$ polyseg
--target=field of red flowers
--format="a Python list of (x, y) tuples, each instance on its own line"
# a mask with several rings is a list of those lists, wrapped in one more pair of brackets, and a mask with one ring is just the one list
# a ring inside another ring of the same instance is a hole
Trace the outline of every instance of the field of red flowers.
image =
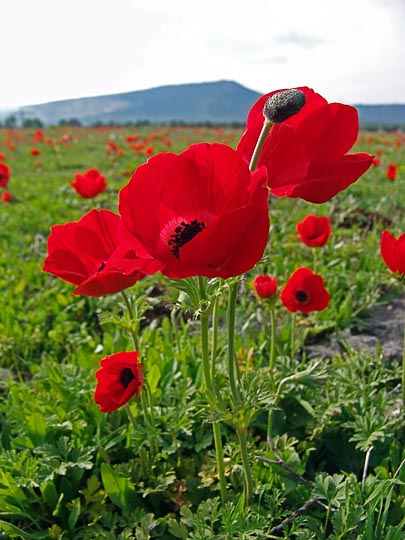
[(398, 354), (388, 357), (378, 339), (372, 348), (357, 348), (344, 336), (373, 333), (369, 315), (404, 299), (405, 217), (402, 194), (405, 187), (405, 135), (401, 133), (359, 133), (355, 109), (326, 101), (304, 88), (305, 102), (263, 98), (250, 111), (245, 129), (154, 126), (26, 129), (0, 130), (0, 270), (0, 538), (43, 539), (255, 539), (268, 538), (365, 540), (405, 538), (404, 361), (401, 342)]

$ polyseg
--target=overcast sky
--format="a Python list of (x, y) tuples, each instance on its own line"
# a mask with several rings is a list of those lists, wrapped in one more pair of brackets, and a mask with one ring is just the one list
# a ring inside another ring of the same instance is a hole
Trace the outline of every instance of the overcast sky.
[(232, 80), (261, 93), (282, 88), (309, 86), (329, 100), (352, 104), (367, 103), (405, 103), (405, 0), (67, 0), (0, 0), (0, 109), (77, 97), (92, 96), (144, 89), (163, 85), (213, 81), (225, 79)]

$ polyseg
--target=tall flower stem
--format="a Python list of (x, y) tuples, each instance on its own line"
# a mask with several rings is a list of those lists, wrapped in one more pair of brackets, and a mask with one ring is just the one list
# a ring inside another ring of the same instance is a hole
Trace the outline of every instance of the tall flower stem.
[[(129, 318), (129, 330), (132, 340), (134, 349), (139, 351), (139, 339), (137, 330), (139, 322), (137, 319), (137, 315), (133, 309), (130, 301), (125, 291), (120, 292), (126, 306)], [(153, 410), (151, 401), (150, 390), (147, 380), (145, 378), (143, 388), (140, 397), (141, 405), (145, 420), (149, 427), (153, 429), (154, 425)], [(133, 416), (128, 407), (127, 406), (127, 411), (135, 428), (135, 422)], [(151, 452), (156, 455), (156, 451), (154, 447), (153, 441), (151, 441)]]
[[(205, 387), (210, 401), (215, 399), (216, 393), (213, 384), (213, 374), (210, 368), (209, 343), (209, 309), (203, 309), (200, 316), (201, 328), (202, 350), (202, 362)], [(218, 472), (220, 487), (221, 500), (224, 502), (226, 499), (226, 485), (224, 457), (222, 442), (221, 429), (219, 422), (213, 422), (213, 432)], [(200, 297), (201, 301), (206, 300), (206, 292), (205, 281), (203, 277), (198, 277), (199, 283)]]
[(253, 480), (248, 455), (246, 430), (238, 430), (237, 432), (239, 443), (243, 468), (244, 472), (245, 486), (246, 499), (245, 504), (247, 507), (251, 505), (253, 496)]
[(270, 344), (269, 363), (269, 367), (270, 377), (274, 376), (273, 375), (274, 366), (275, 358), (275, 346), (276, 332), (276, 328), (275, 313), (274, 306), (270, 306), (270, 322), (271, 326), (270, 335), (271, 342)]
[(402, 411), (404, 419), (405, 417), (405, 326), (404, 326), (403, 347), (402, 368), (401, 380), (402, 396)]
[(236, 360), (235, 349), (235, 329), (236, 307), (238, 285), (237, 281), (230, 284), (229, 289), (228, 312), (227, 320), (228, 332), (228, 374), (231, 393), (234, 403), (235, 403), (241, 400), (240, 393), (237, 384), (237, 379), (239, 379), (239, 367)]
[(273, 122), (265, 118), (262, 129), (253, 152), (249, 167), (250, 171), (254, 171), (256, 168), (258, 160), (260, 154), (265, 141), (270, 130), (273, 125)]
[(296, 315), (295, 313), (291, 313), (290, 334), (290, 351), (291, 359), (294, 359), (296, 352), (296, 335), (295, 337), (296, 331), (295, 333), (296, 327)]

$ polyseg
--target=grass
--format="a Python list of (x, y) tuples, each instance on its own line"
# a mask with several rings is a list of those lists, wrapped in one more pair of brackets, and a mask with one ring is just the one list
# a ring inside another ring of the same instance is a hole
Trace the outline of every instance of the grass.
[[(401, 379), (400, 361), (386, 360), (378, 347), (374, 353), (347, 348), (329, 358), (306, 358), (304, 344), (345, 329), (362, 329), (364, 314), (388, 295), (404, 294), (379, 255), (379, 236), (386, 227), (396, 236), (405, 231), (402, 195), (405, 184), (405, 140), (402, 134), (362, 134), (355, 149), (382, 155), (382, 164), (369, 170), (358, 182), (321, 207), (293, 199), (272, 199), (270, 205), (271, 227), (269, 246), (260, 264), (240, 281), (235, 324), (235, 350), (241, 375), (242, 402), (236, 408), (227, 392), (226, 287), (219, 297), (214, 381), (227, 406), (218, 408), (205, 396), (201, 361), (202, 349), (200, 322), (193, 314), (198, 307), (172, 282), (160, 276), (150, 276), (128, 291), (138, 315), (140, 351), (146, 366), (154, 422), (144, 417), (139, 401), (130, 401), (131, 423), (124, 408), (109, 414), (100, 413), (93, 399), (99, 360), (108, 354), (131, 349), (128, 316), (120, 295), (97, 299), (71, 296), (72, 286), (41, 272), (50, 226), (76, 220), (93, 207), (117, 210), (117, 195), (137, 166), (146, 161), (145, 150), (179, 152), (193, 142), (214, 141), (235, 145), (241, 133), (237, 129), (147, 128), (47, 129), (45, 134), (49, 141), (35, 144), (41, 154), (31, 156), (33, 130), (0, 131), (0, 150), (12, 172), (9, 188), (13, 202), (1, 204), (0, 267), (1, 314), (0, 319), (0, 529), (3, 538), (84, 540), (91, 539), (241, 539), (272, 538), (357, 540), (405, 538), (404, 501), (405, 466), (403, 412), (397, 387)], [(276, 304), (276, 357), (273, 377), (269, 378), (270, 328), (268, 308), (253, 293), (252, 280), (260, 272), (277, 276), (281, 288), (297, 266), (310, 266), (323, 276), (332, 300), (327, 310), (295, 318), (299, 354), (291, 357), (291, 316), (277, 300)], [(316, 252), (298, 242), (294, 225), (309, 213), (329, 216), (334, 231), (327, 245)], [(82, 200), (69, 186), (74, 174), (95, 166), (107, 177), (108, 189), (91, 201)], [(246, 506), (241, 451), (235, 431), (235, 418), (245, 426), (248, 461), (253, 472), (253, 504)], [(226, 480), (225, 498), (221, 493), (216, 464), (212, 423), (220, 423)], [(389, 162), (401, 164), (397, 180), (389, 182), (384, 173)], [(211, 283), (207, 301), (215, 303), (219, 283)], [(123, 150), (122, 156), (105, 150), (111, 139)], [(269, 410), (272, 418), (271, 438), (267, 437)], [(128, 143), (124, 137), (137, 135), (138, 141)]]

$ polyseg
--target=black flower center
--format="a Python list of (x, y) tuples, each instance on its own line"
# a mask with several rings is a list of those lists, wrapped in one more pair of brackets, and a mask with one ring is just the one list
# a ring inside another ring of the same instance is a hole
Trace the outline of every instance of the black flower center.
[(126, 389), (132, 380), (135, 379), (135, 376), (130, 368), (124, 368), (121, 372), (118, 379), (119, 383), (123, 386), (124, 389)]
[(171, 252), (178, 260), (179, 256), (179, 252), (181, 247), (191, 240), (200, 232), (205, 228), (205, 223), (194, 220), (188, 223), (183, 220), (174, 230), (174, 234), (172, 234), (167, 244), (171, 247)]
[(102, 261), (98, 269), (97, 268), (97, 272), (101, 272), (104, 268), (106, 265), (107, 264), (103, 261)]
[(295, 297), (298, 302), (302, 304), (306, 303), (308, 301), (309, 297), (309, 296), (306, 291), (302, 290), (297, 290), (295, 293)]

